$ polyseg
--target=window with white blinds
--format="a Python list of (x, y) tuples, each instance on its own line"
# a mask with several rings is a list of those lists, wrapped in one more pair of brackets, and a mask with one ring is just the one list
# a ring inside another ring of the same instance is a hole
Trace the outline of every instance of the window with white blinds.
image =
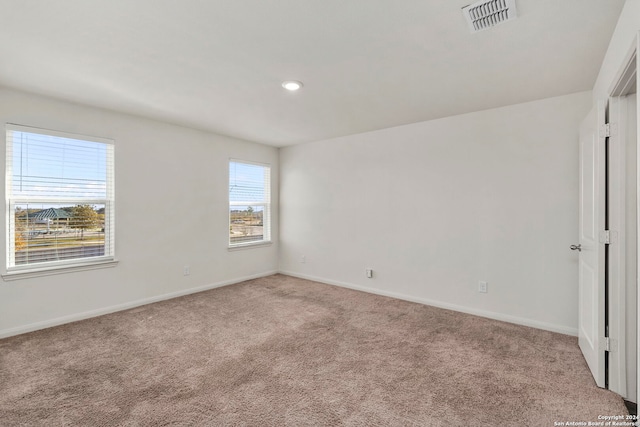
[(52, 268), (114, 260), (114, 146), (112, 140), (82, 136), (16, 125), (6, 125), (6, 201), (8, 217), (7, 244), (7, 271)]
[(231, 160), (229, 164), (229, 247), (247, 246), (271, 241), (271, 203), (270, 166), (268, 165)]

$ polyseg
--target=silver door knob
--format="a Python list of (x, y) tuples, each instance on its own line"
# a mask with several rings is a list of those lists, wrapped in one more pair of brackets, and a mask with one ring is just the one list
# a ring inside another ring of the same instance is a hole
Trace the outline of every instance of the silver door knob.
[(572, 245), (571, 244), (570, 249), (573, 250), (581, 251), (581, 244), (577, 244), (579, 245)]

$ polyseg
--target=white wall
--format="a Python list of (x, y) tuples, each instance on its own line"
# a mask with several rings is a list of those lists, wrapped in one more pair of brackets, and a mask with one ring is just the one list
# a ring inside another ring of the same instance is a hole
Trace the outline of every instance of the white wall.
[[(570, 334), (577, 334), (577, 254), (568, 249), (578, 239), (578, 125), (591, 106), (591, 91), (570, 95), (281, 149), (280, 238), (280, 270), (286, 273), (474, 313)], [(479, 280), (489, 281), (489, 293), (480, 295), (477, 290)], [(365, 267), (374, 269), (374, 279), (365, 278)]]
[[(101, 313), (172, 295), (190, 292), (194, 289), (238, 281), (244, 278), (268, 274), (277, 270), (278, 206), (273, 207), (275, 245), (228, 252), (228, 159), (232, 157), (271, 164), (273, 200), (278, 200), (278, 152), (275, 148), (104, 110), (95, 109), (0, 88), (0, 123), (13, 123), (75, 133), (115, 139), (116, 197), (116, 255), (120, 265), (112, 268), (5, 282), (0, 281), (0, 337)], [(182, 274), (184, 265), (190, 265), (191, 275), (184, 278)], [(0, 249), (0, 259), (6, 259), (6, 249), (3, 243)], [(1, 226), (0, 241), (4, 242), (6, 230)], [(4, 180), (4, 148), (0, 160)], [(2, 210), (0, 224), (5, 224), (5, 212)]]

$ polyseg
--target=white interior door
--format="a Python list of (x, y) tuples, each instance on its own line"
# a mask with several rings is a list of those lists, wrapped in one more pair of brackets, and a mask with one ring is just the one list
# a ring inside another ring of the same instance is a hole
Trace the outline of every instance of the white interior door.
[(605, 137), (601, 131), (605, 122), (605, 103), (598, 103), (580, 125), (580, 190), (579, 253), (579, 345), (596, 382), (599, 387), (605, 387), (604, 316), (605, 291), (604, 287), (605, 273), (605, 257), (604, 244), (600, 242), (605, 226)]

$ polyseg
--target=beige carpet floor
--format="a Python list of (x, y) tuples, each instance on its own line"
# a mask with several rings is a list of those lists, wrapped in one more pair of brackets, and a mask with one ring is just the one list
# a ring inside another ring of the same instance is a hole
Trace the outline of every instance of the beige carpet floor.
[(5, 426), (490, 426), (554, 426), (555, 422), (594, 422), (601, 415), (627, 414), (621, 397), (596, 387), (573, 337), (534, 329), (280, 275), (276, 275), (66, 325), (0, 340), (0, 425)]

